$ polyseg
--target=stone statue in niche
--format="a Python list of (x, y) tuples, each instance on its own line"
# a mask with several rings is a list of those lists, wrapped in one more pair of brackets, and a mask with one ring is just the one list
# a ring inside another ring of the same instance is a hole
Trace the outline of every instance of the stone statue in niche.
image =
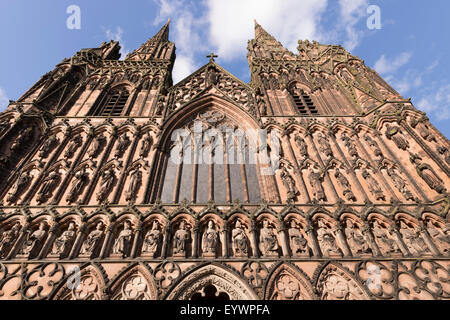
[(217, 85), (218, 81), (218, 77), (217, 72), (215, 68), (211, 66), (211, 67), (208, 68), (208, 71), (206, 77), (206, 81), (208, 85)]
[(89, 234), (86, 239), (83, 243), (80, 254), (85, 255), (89, 255), (94, 256), (92, 255), (97, 254), (100, 249), (102, 242), (102, 240), (104, 233), (103, 229), (104, 225), (102, 222), (97, 222), (95, 230), (89, 233)]
[(76, 232), (75, 228), (76, 226), (74, 222), (70, 222), (70, 223), (67, 230), (62, 233), (61, 236), (56, 239), (53, 245), (53, 250), (52, 248), (51, 254), (59, 255), (61, 257), (67, 257), (69, 254), (73, 244), (75, 240)]
[(385, 201), (385, 196), (379, 184), (371, 175), (366, 169), (362, 173), (363, 178), (365, 179), (370, 192), (376, 199), (376, 200), (380, 200)]
[(450, 251), (450, 224), (448, 224), (443, 228), (441, 229), (438, 224), (434, 224), (432, 220), (428, 220), (427, 225), (427, 229), (429, 234), (431, 238), (439, 249), (445, 254), (448, 254)]
[(347, 201), (356, 201), (356, 198), (352, 191), (351, 186), (348, 180), (342, 172), (337, 168), (335, 172), (334, 176), (338, 182), (341, 187), (343, 191), (342, 191), (344, 196)]
[(300, 193), (297, 187), (294, 179), (285, 166), (283, 166), (281, 170), (280, 176), (283, 184), (287, 191), (287, 199), (288, 201), (292, 201), (296, 199), (297, 195), (301, 194)]
[(129, 256), (132, 244), (133, 231), (131, 227), (131, 223), (129, 221), (125, 221), (123, 224), (123, 229), (119, 234), (114, 244), (113, 249), (113, 254), (118, 255), (120, 255), (125, 258), (125, 257)]
[(373, 151), (375, 155), (376, 156), (382, 158), (384, 157), (382, 152), (377, 142), (370, 137), (369, 135), (365, 135), (365, 140)]
[(351, 138), (344, 132), (343, 132), (341, 136), (341, 140), (343, 141), (345, 147), (346, 147), (349, 154), (352, 157), (353, 161), (356, 161), (359, 157), (357, 149), (355, 144)]
[(131, 142), (127, 134), (120, 135), (117, 141), (117, 145), (116, 147), (115, 156), (116, 158), (120, 158), (122, 157), (129, 146), (130, 142)]
[(0, 258), (6, 258), (19, 236), (21, 225), (18, 221), (10, 230), (4, 232), (0, 237)]
[(410, 123), (411, 127), (415, 128), (419, 133), (421, 137), (425, 140), (429, 142), (433, 142), (431, 141), (437, 142), (436, 138), (434, 136), (431, 132), (428, 127), (424, 122), (426, 120), (420, 119), (422, 120), (417, 120), (413, 118)]
[(281, 88), (280, 87), (278, 79), (276, 75), (271, 75), (270, 80), (271, 86), (273, 90), (277, 90)]
[(444, 157), (446, 163), (450, 166), (450, 150), (446, 147), (442, 146), (438, 146), (437, 149), (436, 149), (439, 154)]
[(151, 132), (147, 132), (145, 136), (143, 138), (141, 147), (139, 155), (144, 158), (145, 157), (148, 155), (153, 144), (153, 139), (150, 133)]
[(57, 145), (59, 143), (59, 139), (57, 138), (56, 134), (52, 134), (44, 143), (40, 150), (39, 156), (43, 159), (47, 158), (48, 156), (53, 150)]
[(20, 195), (23, 194), (29, 185), (32, 179), (30, 172), (26, 171), (19, 175), (19, 177), (11, 190), (8, 194), (7, 202), (11, 203), (17, 201)]
[(208, 224), (207, 229), (204, 231), (202, 239), (202, 246), (203, 256), (210, 257), (214, 257), (216, 256), (218, 241), (218, 233), (215, 229), (215, 226), (213, 221), (209, 221)]
[(37, 256), (43, 244), (47, 234), (47, 231), (45, 230), (46, 224), (45, 222), (41, 222), (39, 225), (38, 229), (32, 233), (31, 234), (29, 230), (26, 240), (24, 242), (20, 253), (31, 258), (33, 258)]
[(97, 134), (93, 140), (91, 147), (88, 152), (89, 157), (93, 158), (94, 159), (99, 155), (100, 151), (106, 142), (106, 137), (102, 134), (104, 133), (100, 133), (98, 136)]
[(387, 173), (388, 175), (392, 180), (395, 186), (403, 195), (407, 200), (414, 200), (414, 197), (411, 191), (409, 190), (407, 185), (405, 181), (400, 176), (396, 171), (394, 167), (393, 168), (392, 166), (387, 169)]
[(76, 135), (71, 141), (68, 146), (64, 154), (64, 157), (67, 159), (71, 159), (74, 155), (77, 150), (82, 146), (83, 139), (82, 139), (81, 135)]
[(292, 220), (290, 224), (290, 228), (288, 229), (288, 233), (290, 246), (292, 253), (293, 256), (309, 256), (309, 249), (307, 240), (304, 237), (300, 229), (295, 220)]
[(36, 199), (38, 203), (43, 203), (47, 202), (50, 197), (51, 197), (52, 193), (56, 188), (59, 184), (61, 179), (59, 172), (53, 171), (43, 180), (42, 187), (38, 195), (37, 199)]
[(26, 129), (21, 131), (9, 149), (13, 152), (17, 152), (22, 148), (26, 146), (30, 142), (33, 137), (33, 127), (29, 127)]
[(428, 164), (423, 162), (421, 157), (417, 155), (411, 154), (410, 159), (411, 163), (416, 166), (416, 170), (419, 176), (428, 184), (430, 188), (441, 194), (445, 193), (446, 189), (443, 182), (439, 176), (435, 172), (433, 168)]
[(70, 191), (66, 199), (66, 200), (69, 204), (75, 202), (81, 194), (88, 180), (88, 174), (84, 168), (79, 171), (75, 173), (72, 183), (72, 186)]
[(156, 256), (159, 250), (160, 246), (162, 242), (162, 235), (160, 230), (159, 229), (159, 224), (157, 221), (153, 221), (152, 228), (147, 233), (144, 238), (144, 241), (142, 251), (143, 254), (148, 254), (152, 257)]
[(389, 140), (393, 140), (396, 145), (398, 148), (406, 151), (410, 146), (408, 141), (407, 140), (404, 136), (400, 127), (396, 126), (392, 126), (388, 124), (387, 125), (386, 136)]
[(347, 238), (347, 242), (354, 256), (357, 256), (361, 254), (367, 254), (372, 252), (371, 248), (370, 248), (368, 239), (366, 238), (358, 227), (356, 223), (354, 223), (349, 219), (346, 220), (345, 234)]
[(187, 253), (187, 245), (191, 238), (190, 232), (187, 230), (185, 221), (181, 221), (181, 222), (177, 231), (175, 232), (173, 240), (173, 252), (174, 256), (179, 256), (186, 257)]
[(245, 232), (242, 226), (242, 222), (238, 219), (235, 224), (235, 228), (232, 231), (232, 245), (235, 258), (236, 257), (248, 257), (248, 240)]
[(324, 257), (328, 257), (331, 255), (337, 255), (341, 256), (341, 252), (339, 248), (336, 243), (335, 237), (326, 225), (322, 220), (319, 220), (318, 222), (317, 237), (322, 253)]
[(319, 132), (318, 137), (319, 151), (324, 154), (327, 158), (331, 158), (333, 156), (333, 152), (328, 140), (321, 132)]
[(270, 87), (270, 83), (267, 75), (266, 74), (262, 74), (261, 76), (261, 80), (265, 89), (268, 90), (272, 89)]
[(400, 221), (400, 227), (399, 231), (402, 235), (402, 237), (411, 254), (416, 255), (421, 255), (427, 252), (430, 252), (430, 250), (420, 235), (420, 233), (418, 230), (414, 230), (414, 231), (409, 228), (404, 221)]
[(324, 172), (321, 170), (316, 170), (311, 167), (309, 169), (309, 175), (308, 177), (312, 191), (313, 194), (316, 200), (322, 201), (326, 201), (326, 198), (323, 186), (322, 187), (322, 183), (324, 176)]
[(279, 256), (278, 249), (279, 251), (279, 246), (278, 242), (277, 237), (275, 234), (271, 225), (269, 225), (269, 219), (268, 221), (267, 219), (263, 221), (263, 226), (260, 231), (259, 244), (259, 248), (263, 256), (274, 256), (278, 257)]
[(394, 239), (391, 238), (392, 236), (390, 232), (385, 229), (387, 228), (382, 227), (378, 221), (378, 220), (374, 219), (373, 222), (372, 227), (372, 231), (375, 238), (375, 240), (383, 255), (388, 255), (394, 253), (401, 253), (400, 249), (397, 243)]
[(108, 196), (111, 191), (116, 180), (114, 169), (111, 167), (103, 172), (102, 179), (99, 192), (97, 194), (97, 199), (100, 203), (106, 200)]
[(303, 138), (299, 135), (295, 135), (295, 140), (299, 153), (303, 160), (307, 158), (308, 158), (308, 149), (307, 144)]
[(126, 196), (126, 201), (128, 201), (135, 200), (142, 183), (142, 173), (140, 169), (142, 165), (137, 165), (134, 169), (130, 171), (129, 176), (130, 174), (130, 180), (128, 188), (125, 194)]
[(255, 95), (256, 99), (256, 103), (257, 105), (261, 116), (266, 116), (267, 114), (267, 106), (260, 89), (258, 88)]

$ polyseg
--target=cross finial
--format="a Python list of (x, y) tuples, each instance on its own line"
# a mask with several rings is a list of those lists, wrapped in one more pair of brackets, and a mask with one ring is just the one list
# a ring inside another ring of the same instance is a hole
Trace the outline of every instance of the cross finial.
[(210, 62), (214, 62), (215, 61), (214, 58), (218, 58), (218, 55), (213, 54), (215, 53), (211, 53), (205, 57), (210, 58)]

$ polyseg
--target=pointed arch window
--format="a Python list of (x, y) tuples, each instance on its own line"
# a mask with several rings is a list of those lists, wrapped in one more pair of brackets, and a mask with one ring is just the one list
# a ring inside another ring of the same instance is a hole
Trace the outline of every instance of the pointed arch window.
[(126, 104), (130, 96), (129, 91), (125, 88), (118, 88), (113, 90), (104, 97), (101, 101), (94, 115), (95, 116), (101, 116), (118, 117), (122, 115)]

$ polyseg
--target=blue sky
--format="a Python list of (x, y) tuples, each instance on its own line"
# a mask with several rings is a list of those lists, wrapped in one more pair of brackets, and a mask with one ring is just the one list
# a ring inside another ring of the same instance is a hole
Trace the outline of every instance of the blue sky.
[[(0, 112), (7, 106), (8, 99), (16, 100), (45, 73), (51, 70), (65, 57), (69, 57), (82, 48), (98, 47), (103, 41), (120, 40), (123, 53), (131, 52), (156, 33), (169, 17), (171, 18), (171, 41), (176, 42), (177, 56), (174, 72), (175, 82), (187, 76), (208, 61), (205, 56), (212, 51), (220, 54), (217, 63), (248, 83), (250, 76), (246, 56), (247, 41), (253, 37), (253, 18), (289, 49), (297, 54), (296, 46), (298, 39), (309, 39), (328, 44), (342, 44), (353, 54), (365, 60), (366, 64), (376, 69), (389, 83), (406, 97), (411, 97), (416, 107), (426, 112), (434, 125), (450, 138), (450, 61), (446, 58), (450, 53), (449, 33), (450, 29), (450, 2), (446, 0), (286, 0), (130, 0), (126, 1), (102, 0), (0, 0), (0, 38), (3, 44), (0, 53)], [(67, 9), (71, 5), (78, 5), (81, 10), (81, 30), (71, 30), (66, 27)], [(370, 5), (378, 5), (381, 11), (381, 29), (369, 31), (366, 22), (369, 17), (367, 9)]]

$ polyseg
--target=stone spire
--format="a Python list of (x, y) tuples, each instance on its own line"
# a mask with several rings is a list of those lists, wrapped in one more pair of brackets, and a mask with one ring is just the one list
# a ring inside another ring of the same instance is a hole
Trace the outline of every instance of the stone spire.
[(255, 27), (255, 40), (259, 42), (273, 42), (278, 43), (281, 47), (281, 44), (271, 35), (254, 19)]
[[(169, 40), (169, 33), (170, 19), (168, 19), (167, 23), (163, 26), (157, 34), (151, 38), (137, 49), (127, 56), (126, 60), (141, 60), (139, 61), (154, 59), (170, 59), (171, 55), (168, 51), (172, 51), (169, 49), (174, 49), (174, 45)], [(170, 50), (163, 50), (168, 49)]]

